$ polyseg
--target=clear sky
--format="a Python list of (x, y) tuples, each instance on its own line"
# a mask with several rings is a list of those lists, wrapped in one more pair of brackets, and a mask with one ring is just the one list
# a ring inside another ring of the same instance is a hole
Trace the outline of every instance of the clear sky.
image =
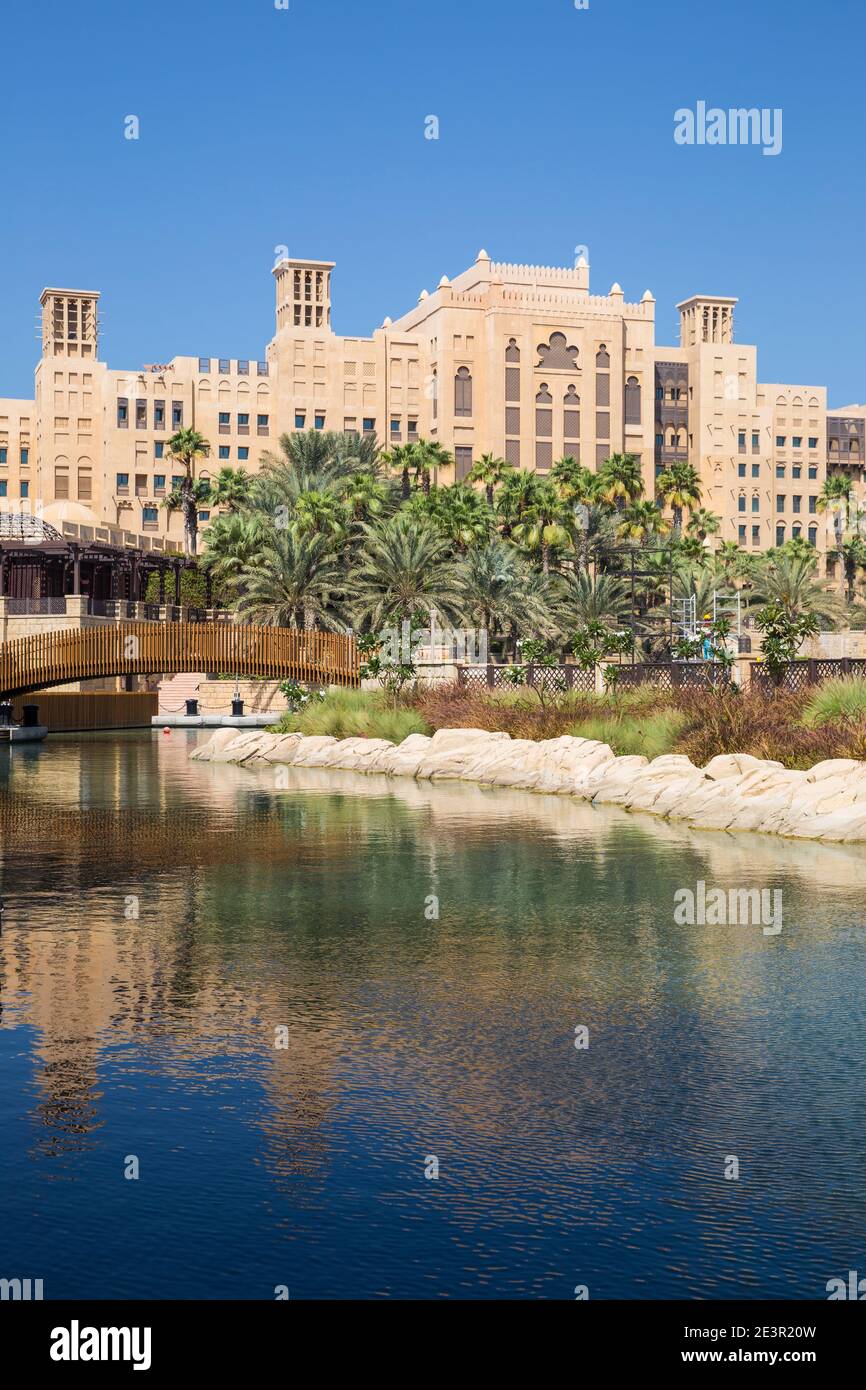
[[(273, 332), (273, 248), (335, 261), (333, 327), (340, 333), (365, 334), (414, 305), (420, 290), (469, 266), (481, 245), (496, 259), (571, 266), (576, 246), (589, 246), (592, 290), (603, 293), (618, 279), (630, 300), (650, 287), (657, 298), (657, 342), (677, 342), (675, 302), (696, 292), (739, 295), (736, 338), (758, 344), (760, 380), (828, 385), (831, 406), (866, 400), (863, 343), (864, 285), (864, 0), (589, 0), (588, 10), (564, 0), (295, 0), (284, 10), (270, 0), (42, 0), (6, 7), (2, 17), (0, 277), (0, 395), (32, 395), (38, 293), (48, 285), (102, 290), (103, 356), (116, 368), (134, 368), (178, 354), (259, 357)], [(677, 145), (674, 111), (707, 106), (782, 108), (783, 151), (773, 158), (754, 146)], [(140, 139), (123, 138), (128, 115), (140, 119)], [(425, 117), (439, 118), (439, 140), (425, 139)]]

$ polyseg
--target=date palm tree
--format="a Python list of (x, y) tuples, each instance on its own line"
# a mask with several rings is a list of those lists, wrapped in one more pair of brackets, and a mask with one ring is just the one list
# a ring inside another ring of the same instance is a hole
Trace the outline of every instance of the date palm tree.
[(791, 620), (804, 616), (813, 616), (821, 620), (833, 622), (840, 617), (841, 601), (828, 587), (816, 580), (816, 556), (796, 558), (778, 552), (764, 561), (756, 580), (755, 589), (755, 601), (759, 606), (775, 605)]
[(550, 580), (527, 563), (516, 548), (495, 536), (485, 545), (471, 549), (459, 570), (459, 586), (461, 606), (465, 619), (492, 636), (498, 633), (519, 636), (551, 637), (556, 631), (555, 602)]
[(200, 503), (210, 497), (210, 485), (197, 482), (194, 475), (197, 460), (208, 457), (211, 451), (210, 444), (202, 434), (192, 429), (180, 429), (166, 442), (165, 457), (172, 465), (183, 469), (180, 485), (164, 500), (163, 505), (170, 512), (178, 509), (182, 512), (184, 524), (184, 542), (187, 553), (195, 555), (197, 551), (198, 509)]
[(458, 572), (452, 560), (450, 543), (435, 530), (431, 522), (408, 511), (401, 511), (386, 520), (362, 528), (360, 553), (357, 565), (350, 573), (347, 588), (348, 600), (358, 624), (369, 624), (372, 630), (430, 613), (434, 608), (450, 623), (460, 611)]
[(628, 585), (618, 577), (603, 573), (592, 577), (586, 570), (577, 570), (563, 576), (560, 588), (559, 614), (568, 631), (595, 622), (601, 622), (612, 630), (627, 625), (630, 613), (630, 591)]
[(332, 538), (320, 532), (301, 533), (295, 527), (273, 530), (267, 542), (238, 574), (238, 583), (242, 591), (237, 607), (239, 618), (252, 623), (310, 629), (317, 627), (335, 628), (340, 626), (333, 609), (333, 597), (344, 578)]

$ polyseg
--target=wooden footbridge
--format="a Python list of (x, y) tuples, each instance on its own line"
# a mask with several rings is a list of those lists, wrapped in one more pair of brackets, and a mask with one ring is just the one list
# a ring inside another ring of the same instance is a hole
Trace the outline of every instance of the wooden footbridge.
[(33, 634), (0, 643), (0, 696), (7, 699), (61, 684), (100, 678), (192, 671), (210, 674), (226, 674), (329, 685), (358, 686), (360, 662), (356, 638), (339, 634), (225, 622), (122, 622)]

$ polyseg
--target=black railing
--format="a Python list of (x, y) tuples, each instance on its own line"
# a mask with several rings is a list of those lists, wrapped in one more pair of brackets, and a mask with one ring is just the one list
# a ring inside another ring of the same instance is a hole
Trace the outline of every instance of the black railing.
[(854, 675), (866, 677), (866, 659), (848, 658), (808, 658), (786, 663), (778, 680), (774, 680), (767, 665), (757, 662), (752, 664), (751, 681), (757, 688), (767, 691), (778, 689), (788, 692), (796, 692), (827, 680)]
[(594, 672), (573, 664), (564, 664), (553, 667), (546, 667), (528, 663), (524, 665), (457, 665), (457, 682), (462, 688), (470, 690), (495, 689), (518, 689), (523, 685), (550, 693), (573, 691), (581, 693), (592, 693), (595, 688)]

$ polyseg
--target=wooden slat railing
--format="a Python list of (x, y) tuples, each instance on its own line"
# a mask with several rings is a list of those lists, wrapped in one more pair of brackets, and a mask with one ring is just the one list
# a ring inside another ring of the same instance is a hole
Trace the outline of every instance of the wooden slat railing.
[(360, 661), (356, 638), (339, 634), (234, 624), (155, 624), (135, 622), (31, 635), (0, 644), (0, 695), (8, 697), (74, 681), (105, 677), (191, 671), (257, 676), (270, 679), (349, 686), (359, 685)]

